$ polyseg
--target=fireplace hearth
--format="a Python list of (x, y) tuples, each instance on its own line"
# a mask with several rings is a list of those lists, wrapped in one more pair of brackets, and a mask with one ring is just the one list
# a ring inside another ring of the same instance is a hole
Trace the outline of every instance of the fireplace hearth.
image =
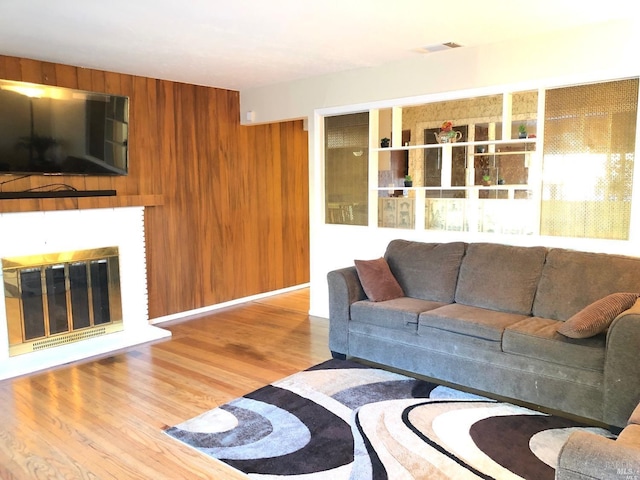
[[(133, 346), (171, 337), (171, 332), (149, 323), (144, 220), (144, 206), (34, 212), (0, 213), (0, 259), (21, 259), (40, 255), (45, 258), (33, 264), (16, 262), (10, 266), (19, 273), (0, 272), (0, 379), (10, 378), (82, 360), (111, 354)], [(24, 326), (16, 326), (8, 317), (21, 310), (30, 312)], [(95, 252), (81, 260), (73, 256), (75, 252)], [(28, 291), (20, 293), (17, 287), (24, 287), (27, 282)], [(4, 293), (7, 279), (11, 291)]]

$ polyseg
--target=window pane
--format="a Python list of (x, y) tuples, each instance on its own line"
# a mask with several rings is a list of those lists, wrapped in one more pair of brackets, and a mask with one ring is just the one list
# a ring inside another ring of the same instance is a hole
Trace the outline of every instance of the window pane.
[(444, 189), (440, 190), (425, 190), (425, 229), (430, 230), (463, 231), (469, 231), (468, 218), (468, 205), (466, 200), (467, 192), (464, 190), (451, 189), (453, 190)]
[(529, 235), (535, 232), (536, 206), (532, 199), (530, 190), (513, 186), (501, 187), (491, 189), (457, 189), (427, 190), (425, 197), (425, 229), (430, 230), (463, 231), (474, 231), (490, 233), (514, 234)]
[(541, 234), (574, 237), (618, 239), (628, 239), (631, 205), (632, 181), (637, 111), (638, 79), (577, 86), (549, 90), (546, 95), (542, 201), (541, 212)]
[(414, 216), (415, 208), (415, 199), (407, 196), (401, 196), (399, 197), (380, 197), (378, 208), (378, 226), (388, 228), (396, 228), (413, 229), (415, 225), (415, 220)]
[[(500, 122), (502, 114), (503, 96), (499, 94), (404, 107), (402, 111), (402, 128), (403, 132), (407, 131), (411, 141), (411, 145), (426, 145), (436, 143), (435, 137), (444, 121), (453, 121), (453, 130), (460, 132), (463, 137), (459, 141), (478, 141), (475, 137), (475, 129), (472, 125), (479, 124), (492, 125), (492, 139), (500, 139), (500, 129), (495, 129), (496, 122)], [(440, 150), (431, 150), (412, 149), (408, 155), (408, 169), (413, 179), (414, 186), (441, 186), (441, 165)], [(457, 186), (465, 184), (464, 171), (466, 165), (464, 153), (459, 149), (455, 153), (452, 159), (451, 172), (451, 185)]]
[(336, 224), (367, 225), (368, 217), (368, 172), (369, 116), (368, 112), (360, 113), (325, 118), (325, 173), (326, 223)]

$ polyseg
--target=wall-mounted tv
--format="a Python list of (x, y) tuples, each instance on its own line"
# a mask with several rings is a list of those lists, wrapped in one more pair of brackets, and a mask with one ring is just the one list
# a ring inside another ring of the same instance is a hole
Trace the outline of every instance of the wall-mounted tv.
[(0, 80), (0, 174), (30, 175), (34, 174), (55, 175), (126, 175), (128, 171), (128, 143), (129, 101), (128, 97), (30, 83)]

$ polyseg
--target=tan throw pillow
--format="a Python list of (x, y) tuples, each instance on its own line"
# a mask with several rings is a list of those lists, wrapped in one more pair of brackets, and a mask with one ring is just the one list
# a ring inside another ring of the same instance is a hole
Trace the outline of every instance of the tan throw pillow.
[(570, 338), (587, 338), (606, 331), (615, 318), (621, 313), (632, 307), (638, 298), (640, 294), (632, 293), (614, 293), (592, 303), (574, 315), (557, 328), (558, 333)]
[(375, 260), (355, 260), (354, 262), (360, 281), (367, 296), (371, 301), (376, 302), (398, 298), (404, 296), (404, 292), (391, 271), (387, 262), (383, 257)]

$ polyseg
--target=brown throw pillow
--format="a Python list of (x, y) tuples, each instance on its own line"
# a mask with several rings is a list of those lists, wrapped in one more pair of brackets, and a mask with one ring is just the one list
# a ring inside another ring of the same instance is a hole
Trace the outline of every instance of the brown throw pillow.
[(367, 296), (371, 301), (376, 302), (398, 298), (404, 296), (404, 292), (391, 271), (387, 262), (383, 257), (375, 260), (355, 260), (354, 262), (360, 281)]
[(606, 331), (615, 318), (621, 313), (632, 307), (638, 298), (640, 294), (632, 293), (614, 293), (592, 303), (574, 315), (557, 328), (558, 333), (570, 338), (587, 338)]

